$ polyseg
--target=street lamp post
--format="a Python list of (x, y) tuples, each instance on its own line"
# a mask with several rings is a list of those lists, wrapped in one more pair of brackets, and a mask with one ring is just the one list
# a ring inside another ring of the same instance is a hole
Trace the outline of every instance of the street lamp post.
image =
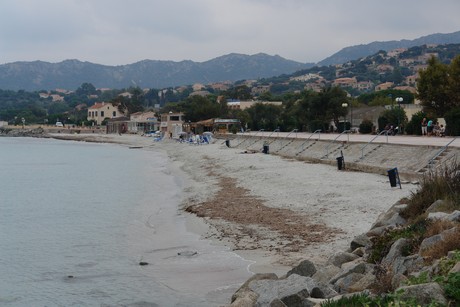
[[(347, 130), (346, 127), (346, 116), (344, 116), (344, 120), (343, 131)], [(348, 108), (348, 104), (349, 103), (345, 102), (343, 104), (342, 102), (342, 107), (347, 108)], [(351, 126), (351, 123), (350, 124)]]
[(398, 133), (402, 133), (402, 130), (400, 125), (401, 125), (400, 115), (401, 111), (401, 103), (403, 102), (403, 98), (402, 97), (398, 97), (395, 99), (398, 104), (399, 109), (398, 114)]

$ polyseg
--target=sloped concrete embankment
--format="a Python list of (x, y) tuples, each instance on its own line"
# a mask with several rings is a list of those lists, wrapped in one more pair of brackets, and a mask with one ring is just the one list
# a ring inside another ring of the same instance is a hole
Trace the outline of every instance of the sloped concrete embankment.
[[(434, 146), (412, 145), (403, 145), (387, 143), (367, 143), (340, 141), (323, 140), (315, 138), (307, 139), (247, 136), (227, 136), (231, 147), (251, 151), (258, 151), (262, 152), (264, 145), (268, 146), (269, 154), (279, 155), (284, 157), (316, 163), (321, 163), (333, 165), (337, 165), (337, 158), (343, 154), (346, 170), (361, 171), (386, 175), (388, 170), (396, 167), (402, 180), (416, 180), (426, 171), (431, 159), (437, 155), (440, 151), (441, 147)], [(436, 167), (450, 160), (454, 157), (458, 156), (460, 152), (460, 148), (448, 148), (447, 151), (438, 157), (432, 167)]]

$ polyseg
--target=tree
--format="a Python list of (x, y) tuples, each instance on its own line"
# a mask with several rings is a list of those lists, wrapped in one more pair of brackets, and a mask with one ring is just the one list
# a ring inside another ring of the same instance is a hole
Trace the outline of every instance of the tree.
[(418, 95), (425, 112), (437, 117), (442, 117), (455, 106), (459, 106), (460, 101), (458, 100), (460, 79), (460, 56), (458, 56), (451, 62), (450, 66), (442, 63), (436, 58), (433, 56), (428, 61), (428, 65), (427, 69), (418, 71), (420, 76), (417, 85)]
[(79, 96), (87, 96), (97, 94), (97, 91), (93, 84), (89, 83), (84, 83), (76, 90), (76, 94)]
[(252, 99), (251, 90), (245, 85), (241, 85), (232, 88), (224, 92), (223, 94), (226, 98), (240, 100), (248, 100)]
[(404, 127), (406, 126), (407, 118), (403, 109), (398, 107), (396, 107), (391, 109), (383, 111), (382, 115), (378, 118), (379, 130), (385, 129), (383, 128), (388, 124), (395, 126), (399, 126), (403, 125)]
[(221, 104), (220, 104), (205, 97), (197, 95), (194, 95), (188, 98), (187, 98), (186, 102), (182, 104), (184, 110), (185, 116), (185, 120), (193, 122), (214, 118), (220, 117), (221, 113)]
[(446, 126), (446, 134), (448, 135), (455, 136), (459, 136), (460, 134), (460, 107), (455, 107), (445, 114)]
[(252, 106), (246, 110), (248, 112), (250, 119), (249, 125), (252, 130), (258, 130), (263, 129), (272, 131), (278, 128), (282, 124), (281, 115), (283, 111), (283, 107), (278, 105), (257, 103)]

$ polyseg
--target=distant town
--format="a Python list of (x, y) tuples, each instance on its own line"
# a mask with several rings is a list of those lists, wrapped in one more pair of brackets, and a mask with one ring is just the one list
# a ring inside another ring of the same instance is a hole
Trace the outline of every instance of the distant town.
[[(450, 83), (454, 85), (459, 81), (457, 71), (459, 63), (460, 44), (438, 45), (433, 44), (378, 52), (376, 54), (341, 64), (303, 69), (289, 75), (248, 80), (216, 82), (206, 84), (200, 83), (160, 89), (143, 89), (137, 86), (121, 89), (97, 88), (92, 83), (84, 83), (75, 90), (66, 89), (44, 90), (31, 92), (23, 91), (0, 90), (0, 126), (23, 126), (32, 124), (55, 125), (66, 127), (103, 127), (107, 133), (145, 133), (156, 131), (173, 135), (188, 130), (198, 133), (205, 131), (221, 131), (236, 132), (250, 130), (314, 131), (319, 129), (325, 132), (350, 131), (364, 133), (375, 133), (392, 128), (392, 133), (421, 134), (420, 123), (425, 117), (445, 129), (447, 134), (458, 135), (455, 120), (448, 122), (457, 115), (460, 100), (456, 91), (448, 88)], [(446, 87), (440, 88), (435, 87), (444, 83)]]

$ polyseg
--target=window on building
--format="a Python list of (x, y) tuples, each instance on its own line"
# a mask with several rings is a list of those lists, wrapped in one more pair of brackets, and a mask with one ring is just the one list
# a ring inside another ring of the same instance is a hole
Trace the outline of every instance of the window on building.
[(104, 111), (101, 111), (101, 117), (104, 117)]
[(116, 111), (113, 111), (112, 114), (113, 117), (116, 117)]
[(180, 116), (170, 116), (170, 121), (180, 121)]

